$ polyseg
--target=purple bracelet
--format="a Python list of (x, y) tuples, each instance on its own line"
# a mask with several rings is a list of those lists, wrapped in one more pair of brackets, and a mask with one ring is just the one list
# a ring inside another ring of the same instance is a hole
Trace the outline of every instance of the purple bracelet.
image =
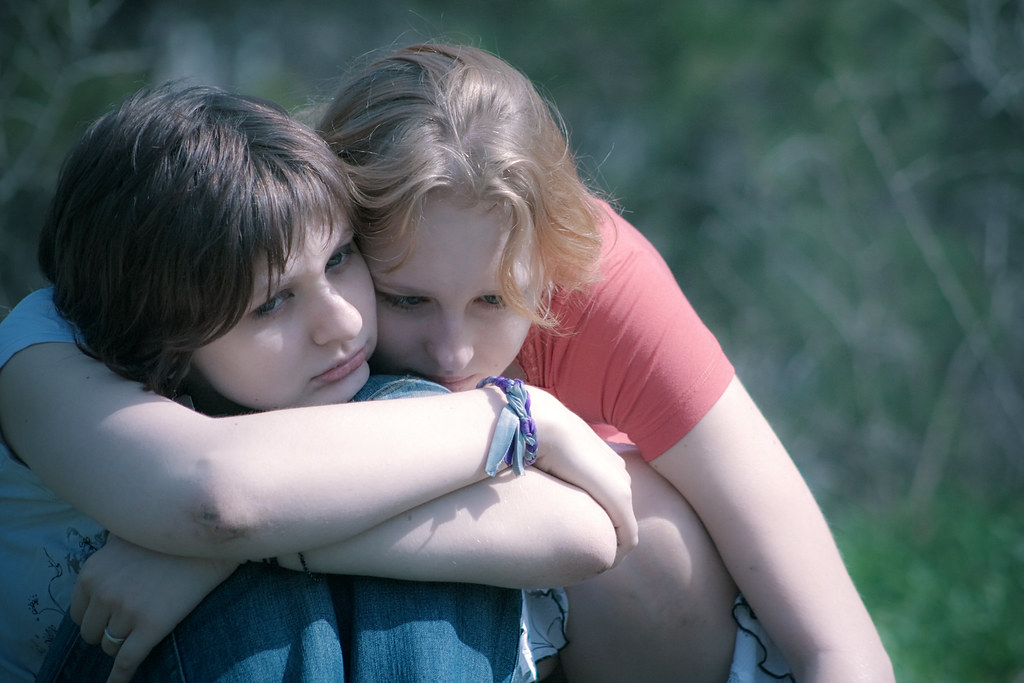
[(478, 383), (477, 387), (481, 388), (489, 384), (495, 385), (505, 393), (508, 402), (500, 414), (487, 459), (485, 470), (488, 475), (496, 476), (501, 460), (511, 466), (517, 475), (523, 474), (526, 466), (533, 464), (537, 457), (537, 434), (536, 425), (531, 414), (531, 404), (528, 392), (520, 379), (511, 379), (499, 376), (486, 378)]

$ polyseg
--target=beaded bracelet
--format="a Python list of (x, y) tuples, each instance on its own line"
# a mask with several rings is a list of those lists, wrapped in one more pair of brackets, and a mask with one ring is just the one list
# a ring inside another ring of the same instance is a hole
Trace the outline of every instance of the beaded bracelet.
[[(308, 566), (303, 552), (297, 553), (302, 568), (309, 578), (316, 582), (320, 580), (319, 576), (311, 571)], [(280, 563), (277, 557), (268, 557), (262, 559), (262, 563), (275, 567), (281, 567)]]
[(320, 577), (312, 572), (309, 568), (307, 564), (306, 559), (303, 553), (299, 551), (298, 556), (302, 568), (307, 576), (315, 582), (319, 582)]
[(486, 378), (478, 383), (478, 389), (492, 383), (505, 393), (508, 402), (499, 415), (498, 422), (487, 459), (485, 470), (488, 475), (496, 476), (501, 460), (511, 466), (517, 475), (523, 475), (526, 466), (533, 464), (537, 457), (537, 440), (536, 425), (532, 417), (530, 409), (531, 404), (528, 392), (520, 379), (511, 379), (499, 376)]

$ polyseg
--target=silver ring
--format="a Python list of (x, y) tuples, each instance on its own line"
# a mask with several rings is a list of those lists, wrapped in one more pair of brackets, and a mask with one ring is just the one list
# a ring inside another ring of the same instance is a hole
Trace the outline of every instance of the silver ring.
[(103, 634), (104, 638), (110, 642), (113, 646), (119, 647), (123, 644), (126, 638), (120, 638), (112, 636), (106, 627)]

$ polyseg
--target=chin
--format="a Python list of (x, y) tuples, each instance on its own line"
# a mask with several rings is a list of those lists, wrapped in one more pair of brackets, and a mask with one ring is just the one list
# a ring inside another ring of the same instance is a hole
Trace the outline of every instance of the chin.
[(332, 400), (326, 401), (326, 403), (343, 403), (351, 401), (368, 380), (370, 376), (370, 370), (368, 365), (365, 363), (338, 384), (335, 391), (332, 391), (333, 396)]
[(453, 382), (438, 382), (454, 393), (471, 390), (476, 388), (480, 380), (487, 376), (479, 376), (465, 379)]

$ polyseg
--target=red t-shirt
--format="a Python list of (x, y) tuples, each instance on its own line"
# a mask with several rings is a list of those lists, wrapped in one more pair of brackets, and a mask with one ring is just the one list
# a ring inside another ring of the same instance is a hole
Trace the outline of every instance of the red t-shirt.
[(584, 294), (556, 300), (552, 306), (562, 323), (559, 334), (533, 327), (516, 359), (528, 382), (551, 392), (606, 439), (623, 440), (622, 434), (639, 448), (647, 461), (655, 459), (685, 436), (717, 401), (734, 375), (734, 370), (712, 333), (708, 330), (681, 291), (667, 264), (646, 238), (605, 204), (601, 205), (608, 218), (599, 225), (602, 234), (601, 279)]

